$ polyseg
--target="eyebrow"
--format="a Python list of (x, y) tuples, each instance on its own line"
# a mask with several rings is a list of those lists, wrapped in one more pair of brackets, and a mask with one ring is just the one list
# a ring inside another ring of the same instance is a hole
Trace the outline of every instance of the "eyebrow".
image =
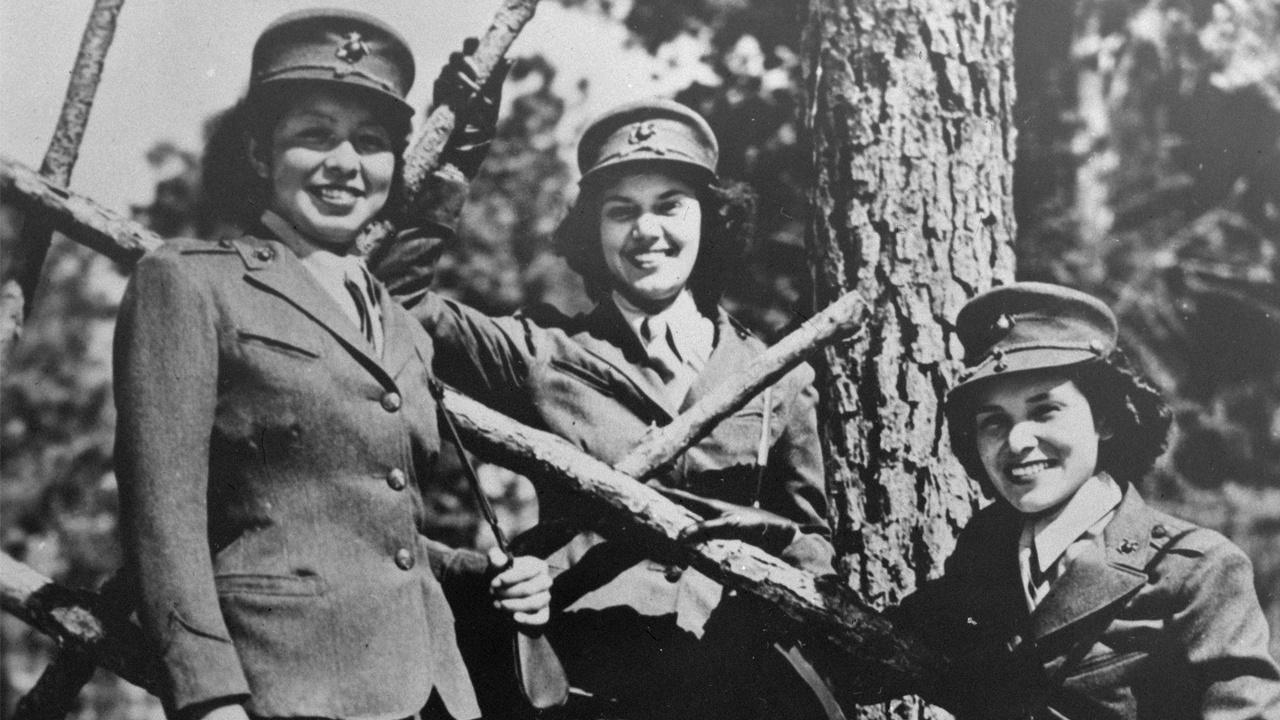
[[(1037, 403), (1053, 399), (1050, 391), (1045, 391), (1037, 394), (1027, 399), (1026, 403)], [(993, 404), (980, 405), (975, 409), (974, 413), (989, 412), (995, 412), (1004, 411), (1001, 406)]]
[(306, 119), (311, 118), (329, 121), (334, 121), (335, 119), (331, 114), (317, 110), (305, 110), (292, 116), (293, 119)]
[[(661, 194), (657, 199), (658, 201), (670, 199), (677, 196), (693, 197), (690, 193), (680, 189), (671, 189)], [(633, 204), (641, 204), (630, 198), (619, 195), (608, 195), (603, 198), (602, 203), (611, 202), (621, 202)]]

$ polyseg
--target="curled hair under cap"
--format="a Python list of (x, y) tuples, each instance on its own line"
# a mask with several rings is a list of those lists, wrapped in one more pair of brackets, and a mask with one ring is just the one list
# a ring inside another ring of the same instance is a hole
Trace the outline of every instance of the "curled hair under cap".
[(605, 262), (600, 234), (602, 194), (625, 174), (650, 169), (666, 172), (690, 181), (697, 190), (697, 198), (702, 210), (701, 238), (698, 256), (687, 284), (700, 311), (712, 317), (729, 280), (742, 270), (748, 242), (754, 230), (755, 195), (746, 185), (739, 183), (708, 182), (705, 175), (696, 173), (691, 177), (682, 176), (681, 166), (655, 163), (622, 165), (600, 171), (583, 184), (578, 198), (556, 230), (553, 238), (556, 250), (571, 268), (583, 278), (588, 294), (597, 302), (607, 297), (612, 288), (612, 278)]

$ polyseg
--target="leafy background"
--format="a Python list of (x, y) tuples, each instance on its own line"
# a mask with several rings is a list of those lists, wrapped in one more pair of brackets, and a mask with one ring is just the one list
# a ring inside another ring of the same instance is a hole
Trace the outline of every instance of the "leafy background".
[[(1018, 159), (1014, 170), (1020, 278), (1058, 281), (1096, 293), (1118, 310), (1130, 349), (1173, 402), (1178, 419), (1172, 448), (1145, 487), (1146, 495), (1160, 507), (1226, 533), (1253, 558), (1259, 592), (1273, 630), (1272, 652), (1280, 656), (1280, 299), (1276, 280), (1280, 231), (1280, 10), (1272, 0), (1027, 0), (1020, 4), (1016, 32)], [(601, 40), (652, 60), (655, 83), (708, 117), (722, 142), (721, 174), (752, 183), (761, 196), (761, 220), (749, 262), (726, 305), (765, 338), (777, 338), (811, 311), (803, 231), (808, 155), (799, 123), (801, 4), (776, 0), (563, 0), (559, 22), (618, 29)], [(6, 551), (67, 584), (95, 587), (119, 565), (109, 357), (114, 314), (126, 278), (110, 261), (63, 240), (55, 244), (35, 310), (0, 389), (0, 526)], [(551, 250), (549, 236), (574, 193), (573, 142), (583, 120), (584, 98), (600, 91), (581, 78), (566, 78), (550, 51), (524, 53), (507, 85), (499, 137), (463, 213), (460, 241), (441, 259), (438, 288), (488, 312), (504, 313), (530, 302), (552, 302), (568, 312), (587, 307), (580, 283)], [(157, 179), (153, 200), (132, 210), (136, 217), (164, 236), (206, 236), (216, 228), (199, 187), (200, 148), (158, 142), (145, 156)], [(48, 660), (49, 643), (5, 615), (0, 705), (5, 717)], [(160, 717), (153, 699), (102, 673), (82, 696), (79, 718)], [(434, 497), (439, 536), (457, 544), (487, 544), (459, 478), (452, 476)], [(485, 485), (513, 529), (527, 527), (537, 516), (528, 482), (497, 468), (485, 468)], [(22, 218), (0, 211), (0, 235), (7, 253)]]

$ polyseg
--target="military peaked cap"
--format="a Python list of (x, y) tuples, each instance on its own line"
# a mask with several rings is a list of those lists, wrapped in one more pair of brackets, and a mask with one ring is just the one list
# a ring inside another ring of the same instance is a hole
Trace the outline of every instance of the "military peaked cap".
[(364, 13), (338, 9), (308, 9), (287, 14), (279, 18), (264, 30), (254, 47), (250, 85), (251, 96), (279, 82), (326, 82), (363, 88), (388, 101), (388, 105), (410, 117), (414, 111), (404, 100), (413, 83), (415, 70), (412, 53), (403, 38), (384, 22)]
[(1053, 284), (1034, 282), (1019, 282), (992, 289), (973, 298), (959, 312), (956, 319), (956, 329), (965, 351), (965, 366), (953, 391), (984, 379), (1010, 373), (1066, 366), (1105, 357), (1116, 348), (1118, 331), (1116, 317), (1104, 303), (1085, 293)]
[(688, 107), (669, 100), (652, 99), (619, 106), (599, 117), (588, 127), (578, 145), (578, 163), (584, 183), (604, 169), (641, 161), (656, 161), (677, 163), (693, 169), (708, 182), (715, 180), (718, 157), (718, 143), (710, 127), (702, 117)]

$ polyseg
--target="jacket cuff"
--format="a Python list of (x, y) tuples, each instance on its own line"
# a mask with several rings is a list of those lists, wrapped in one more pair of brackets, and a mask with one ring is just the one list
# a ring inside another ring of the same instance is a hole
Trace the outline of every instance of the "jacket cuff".
[(236, 650), (230, 639), (196, 629), (175, 614), (171, 618), (170, 636), (163, 654), (163, 665), (167, 674), (169, 699), (167, 703), (175, 714), (183, 716), (191, 709), (210, 703), (217, 705), (243, 701), (250, 697), (250, 689)]

